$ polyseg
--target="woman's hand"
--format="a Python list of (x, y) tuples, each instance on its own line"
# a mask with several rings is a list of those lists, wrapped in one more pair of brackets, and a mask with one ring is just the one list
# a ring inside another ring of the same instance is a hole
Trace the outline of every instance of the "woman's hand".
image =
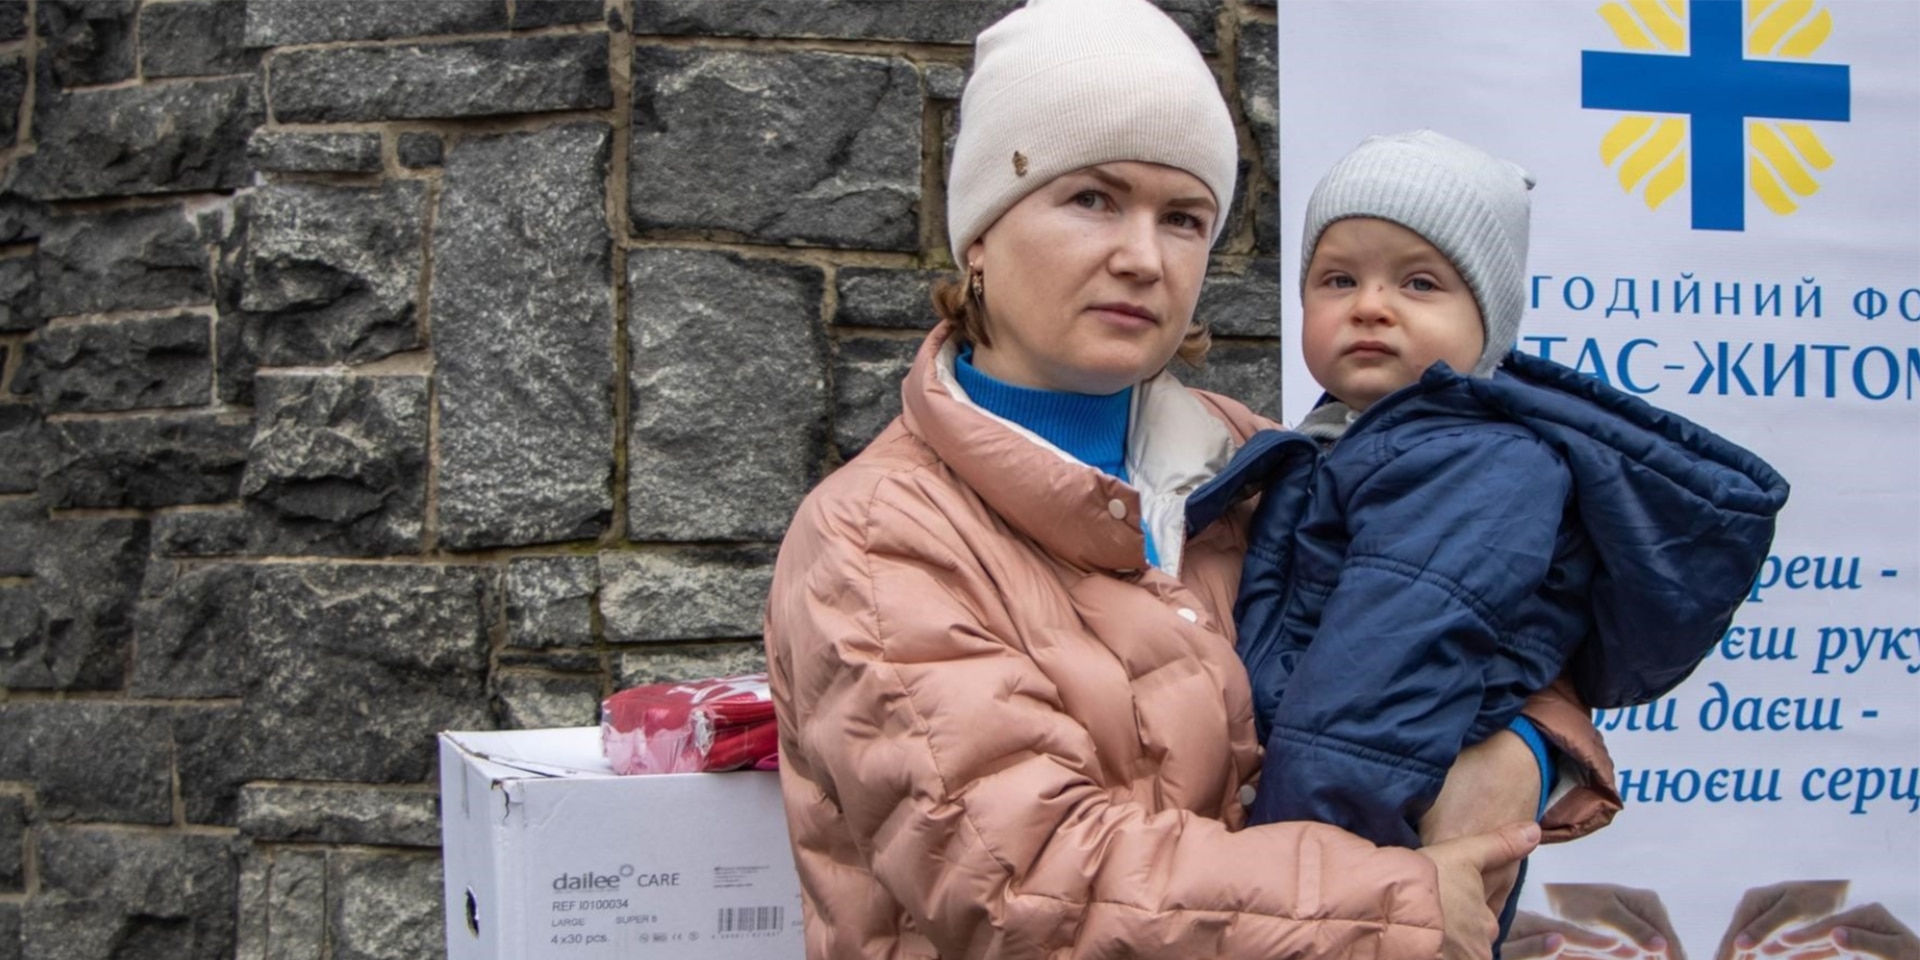
[[(1511, 731), (1504, 730), (1462, 751), (1449, 771), (1440, 795), (1418, 824), (1422, 841), (1427, 845), (1490, 831), (1504, 824), (1533, 819), (1538, 809), (1541, 786), (1537, 762), (1525, 742)], [(1518, 861), (1486, 876), (1487, 904), (1498, 914), (1517, 880)]]
[(1419, 852), (1432, 860), (1437, 869), (1444, 928), (1442, 954), (1444, 960), (1490, 960), (1498, 927), (1497, 911), (1488, 906), (1487, 876), (1513, 868), (1540, 843), (1540, 827), (1531, 821), (1509, 823), (1493, 831), (1455, 838), (1423, 847)]

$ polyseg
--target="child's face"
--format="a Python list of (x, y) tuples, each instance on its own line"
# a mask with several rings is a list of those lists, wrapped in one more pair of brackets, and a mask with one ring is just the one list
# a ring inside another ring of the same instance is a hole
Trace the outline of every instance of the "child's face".
[(1354, 410), (1364, 410), (1383, 397), (1415, 382), (1434, 361), (1443, 360), (1462, 373), (1476, 366), (1485, 341), (1481, 315), (1471, 290), (1447, 258), (1419, 235), (1399, 225), (1375, 218), (1350, 218), (1335, 222), (1322, 233), (1306, 275), (1304, 292), (1303, 354), (1310, 372), (1323, 388)]

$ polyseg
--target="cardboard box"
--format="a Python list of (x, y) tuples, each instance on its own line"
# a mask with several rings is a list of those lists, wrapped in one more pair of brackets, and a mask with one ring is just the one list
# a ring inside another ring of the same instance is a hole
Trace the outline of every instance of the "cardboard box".
[(804, 956), (799, 895), (776, 773), (750, 772), (615, 776), (601, 753), (597, 726), (548, 730), (442, 733), (440, 743), (446, 934), (449, 960), (508, 960), (512, 958), (630, 958), (654, 956), (667, 960), (796, 960)]

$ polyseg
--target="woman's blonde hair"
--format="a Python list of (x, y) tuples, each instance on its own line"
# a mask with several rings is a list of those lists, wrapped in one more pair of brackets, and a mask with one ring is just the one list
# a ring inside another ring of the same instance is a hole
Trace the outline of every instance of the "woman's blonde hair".
[[(932, 305), (937, 317), (954, 325), (956, 337), (961, 344), (992, 346), (983, 304), (969, 293), (968, 277), (962, 275), (937, 280), (931, 290)], [(1211, 346), (1211, 333), (1207, 326), (1196, 317), (1191, 320), (1186, 334), (1176, 351), (1176, 357), (1191, 367), (1198, 369), (1204, 366), (1205, 358)]]

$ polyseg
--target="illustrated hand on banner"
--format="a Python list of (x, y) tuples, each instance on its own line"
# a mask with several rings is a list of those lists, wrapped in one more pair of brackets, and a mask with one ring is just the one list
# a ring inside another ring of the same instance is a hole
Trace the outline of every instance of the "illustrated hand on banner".
[[(1756, 949), (1741, 948), (1735, 958), (1816, 960), (1849, 954), (1856, 956), (1877, 956), (1883, 960), (1920, 960), (1920, 936), (1899, 921), (1877, 901), (1844, 912), (1837, 912), (1802, 927), (1759, 936), (1753, 943), (1760, 943)], [(1800, 881), (1796, 883), (1782, 883), (1746, 892), (1750, 895), (1787, 887), (1811, 887), (1821, 881)], [(1733, 928), (1727, 933), (1739, 939)]]
[(1566, 921), (1521, 910), (1516, 912), (1508, 937), (1502, 946), (1502, 960), (1627, 960), (1640, 954), (1636, 947), (1620, 938)]
[(1686, 955), (1658, 892), (1610, 884), (1549, 884), (1542, 885), (1547, 900), (1561, 918), (1590, 928), (1596, 924), (1620, 933), (1641, 952), (1677, 960), (1686, 960)]
[(1793, 956), (1810, 957), (1846, 952), (1890, 960), (1920, 960), (1920, 936), (1900, 922), (1880, 903), (1870, 903), (1781, 934), (1773, 943), (1763, 944), (1759, 952), (1762, 957), (1815, 948), (1826, 948), (1826, 954), (1797, 953)]
[(1732, 916), (1715, 955), (1715, 960), (1736, 960), (1736, 955), (1751, 958), (1754, 951), (1787, 926), (1834, 915), (1844, 904), (1849, 884), (1844, 880), (1823, 881), (1791, 881), (1749, 889), (1742, 897)]

